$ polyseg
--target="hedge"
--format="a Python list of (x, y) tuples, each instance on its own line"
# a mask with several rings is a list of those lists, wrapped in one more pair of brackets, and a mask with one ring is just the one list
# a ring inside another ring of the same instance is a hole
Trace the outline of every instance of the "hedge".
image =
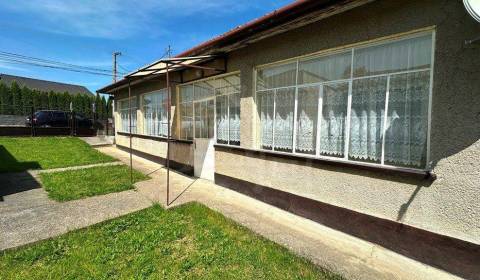
[(10, 86), (0, 82), (0, 115), (29, 115), (33, 106), (34, 111), (43, 110), (55, 110), (70, 111), (70, 102), (74, 111), (83, 114), (88, 117), (93, 117), (92, 104), (95, 103), (96, 115), (97, 119), (105, 119), (112, 116), (112, 105), (111, 100), (106, 100), (104, 96), (101, 97), (97, 92), (97, 96), (91, 96), (84, 94), (77, 94), (73, 95), (68, 92), (47, 92), (30, 89), (26, 87), (21, 88), (14, 80)]

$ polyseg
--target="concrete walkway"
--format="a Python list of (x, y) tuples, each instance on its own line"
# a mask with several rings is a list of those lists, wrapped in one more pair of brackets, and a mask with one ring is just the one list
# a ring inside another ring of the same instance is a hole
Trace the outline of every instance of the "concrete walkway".
[(5, 174), (0, 174), (0, 250), (11, 248), (57, 236), (72, 230), (81, 228), (146, 208), (152, 205), (151, 201), (137, 191), (133, 190), (99, 196), (78, 200), (60, 203), (49, 199), (47, 193), (41, 186), (37, 177), (39, 173), (87, 168), (98, 166), (114, 165), (123, 164), (120, 162), (109, 163), (57, 169)]
[[(348, 279), (459, 279), (451, 274), (410, 259), (374, 244), (326, 227), (312, 221), (297, 216), (244, 195), (216, 185), (208, 180), (191, 178), (175, 172), (171, 172), (171, 181), (170, 205), (166, 206), (166, 169), (160, 165), (139, 157), (133, 156), (133, 168), (151, 176), (152, 180), (136, 183), (137, 191), (152, 201), (157, 201), (165, 207), (172, 207), (193, 201), (197, 201), (206, 205), (259, 234), (288, 248), (294, 252), (311, 260), (316, 264), (343, 275)], [(129, 154), (113, 147), (97, 148), (99, 150), (129, 164)]]

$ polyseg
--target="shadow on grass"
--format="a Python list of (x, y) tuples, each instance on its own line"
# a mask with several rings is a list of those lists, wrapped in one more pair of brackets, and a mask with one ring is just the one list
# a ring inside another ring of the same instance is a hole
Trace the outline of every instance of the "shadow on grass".
[(0, 145), (0, 173), (6, 173), (19, 172), (27, 170), (36, 169), (40, 169), (41, 167), (39, 163), (34, 161), (30, 162), (20, 162), (2, 145)]
[(3, 197), (9, 195), (33, 189), (40, 188), (41, 186), (33, 176), (25, 171), (31, 169), (40, 169), (41, 167), (38, 162), (21, 162), (17, 161), (15, 157), (2, 145), (0, 145), (0, 202), (4, 200)]

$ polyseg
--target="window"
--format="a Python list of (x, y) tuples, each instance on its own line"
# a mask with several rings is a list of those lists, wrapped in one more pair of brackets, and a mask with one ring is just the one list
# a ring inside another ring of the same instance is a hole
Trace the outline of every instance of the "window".
[(162, 90), (150, 93), (143, 95), (143, 101), (144, 123), (144, 134), (148, 135), (157, 136), (161, 136), (168, 137), (168, 115), (167, 117), (168, 110), (167, 89), (162, 89)]
[(216, 98), (216, 121), (217, 143), (221, 144), (240, 145), (240, 75), (236, 74), (216, 79), (214, 82)]
[(432, 70), (432, 33), (425, 33), (368, 46), (361, 46), (318, 57), (307, 57), (286, 64), (266, 67), (257, 70), (256, 102), (260, 121), (260, 148), (277, 151), (328, 157), (386, 165), (417, 168), (425, 168), (427, 164), (427, 150), (430, 94)]
[(179, 87), (180, 127), (180, 139), (207, 138), (216, 138), (217, 143), (223, 144), (240, 145), (240, 78), (239, 74), (235, 74), (201, 81)]
[[(137, 128), (136, 122), (137, 124), (137, 98), (135, 97), (131, 97), (130, 100), (128, 98), (123, 100), (119, 100), (119, 106), (121, 125), (121, 130), (119, 131), (123, 132), (135, 134), (137, 133), (136, 127)], [(129, 127), (130, 125), (130, 119), (131, 121), (131, 132)], [(129, 105), (131, 105), (131, 109), (129, 109)]]

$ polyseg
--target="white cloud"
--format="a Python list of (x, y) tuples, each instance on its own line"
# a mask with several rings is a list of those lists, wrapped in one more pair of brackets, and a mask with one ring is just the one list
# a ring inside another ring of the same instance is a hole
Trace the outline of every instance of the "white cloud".
[(8, 63), (0, 62), (0, 69), (3, 69), (17, 71), (26, 72), (30, 72), (29, 70), (19, 66), (16, 66), (13, 64)]
[(153, 35), (163, 34), (168, 31), (162, 29), (160, 23), (178, 17), (186, 17), (194, 15), (207, 15), (211, 17), (234, 13), (259, 6), (253, 1), (217, 0), (191, 1), (167, 0), (160, 1), (156, 0), (133, 1), (111, 0), (102, 0), (98, 1), (90, 0), (79, 1), (75, 0), (41, 0), (35, 1), (23, 0), (15, 1), (0, 1), (0, 8), (17, 13), (37, 23), (34, 27), (50, 32), (66, 34), (72, 34), (89, 37), (117, 39), (124, 39), (140, 32), (149, 32)]

